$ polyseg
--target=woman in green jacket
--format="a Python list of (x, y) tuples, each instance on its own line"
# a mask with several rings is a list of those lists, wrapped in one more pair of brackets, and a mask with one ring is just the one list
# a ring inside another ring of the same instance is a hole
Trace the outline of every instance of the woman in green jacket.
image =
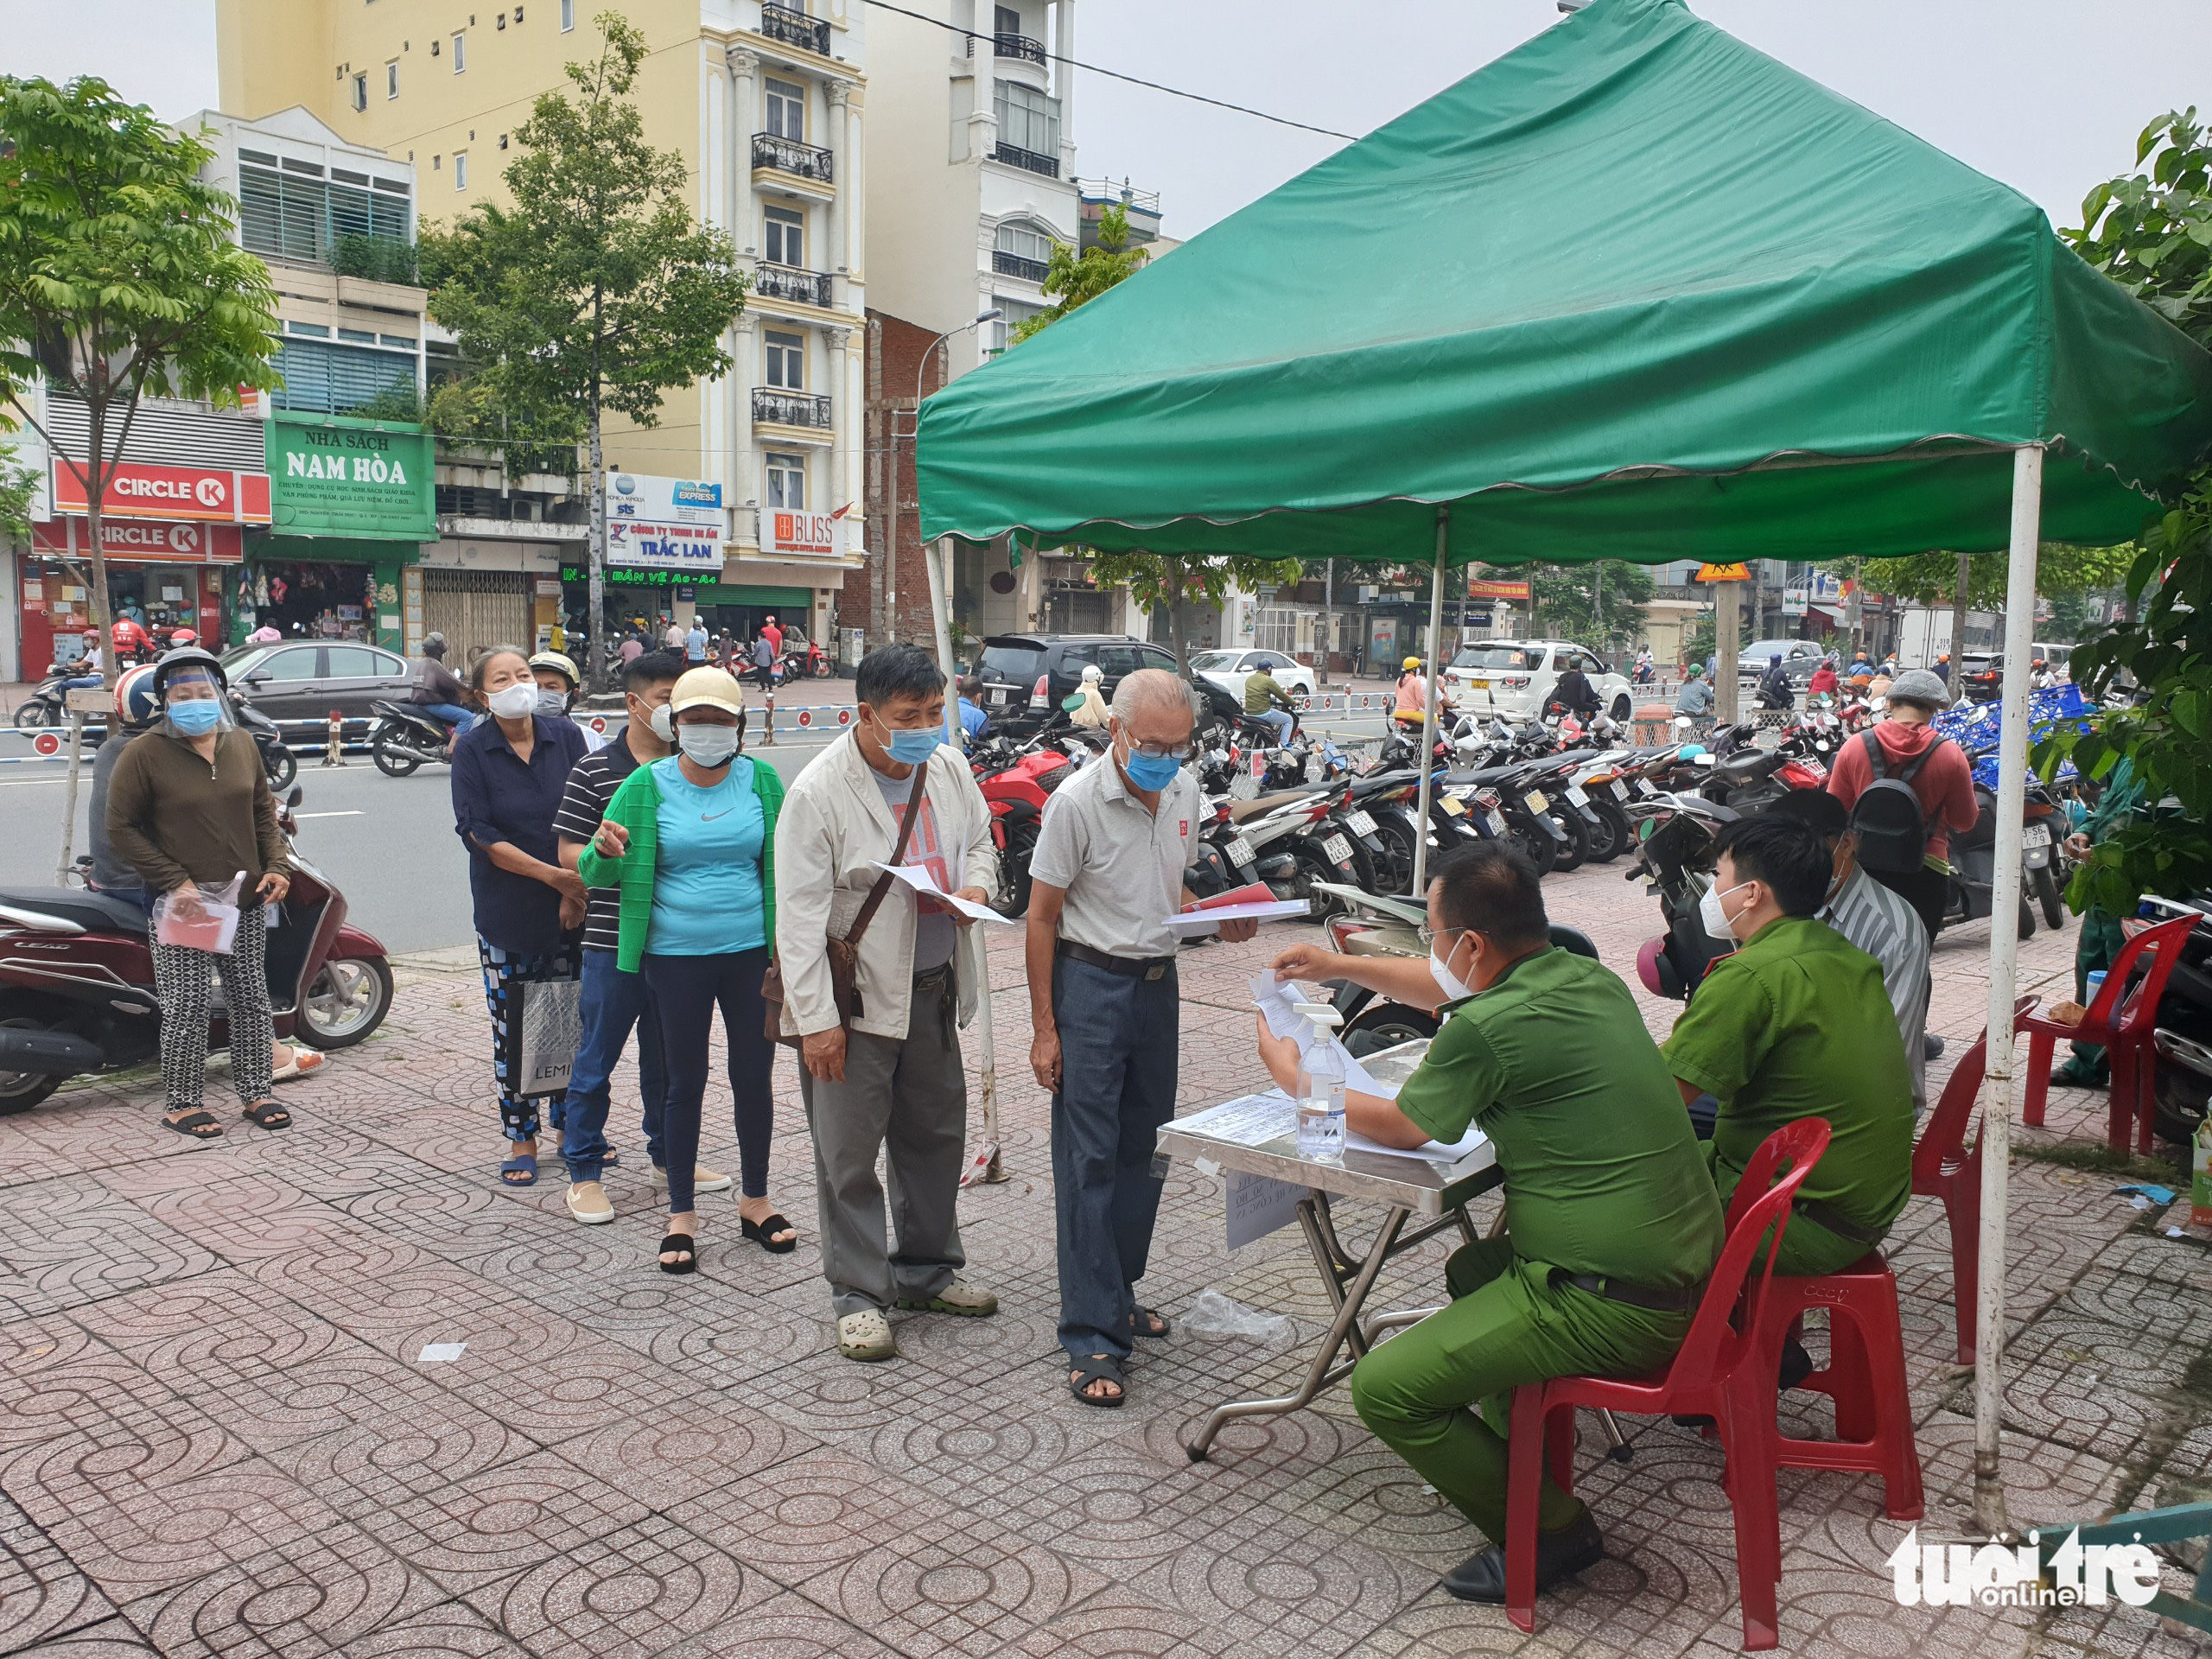
[(677, 681), (670, 702), (677, 753), (635, 769), (614, 793), (594, 838), (580, 856), (579, 874), (587, 887), (619, 886), (618, 966), (644, 975), (658, 1015), (669, 1086), (662, 1118), (671, 1218), (658, 1257), (664, 1273), (690, 1274), (696, 1262), (694, 1187), (712, 1019), (719, 1005), (726, 1039), (741, 1171), (741, 1231), (772, 1254), (786, 1254), (796, 1247), (796, 1231), (767, 1197), (767, 1162), (773, 1122), (770, 1078), (774, 1047), (766, 1035), (761, 988), (774, 931), (773, 835), (784, 791), (774, 770), (740, 753), (746, 717), (741, 690), (732, 676), (717, 667), (691, 668)]

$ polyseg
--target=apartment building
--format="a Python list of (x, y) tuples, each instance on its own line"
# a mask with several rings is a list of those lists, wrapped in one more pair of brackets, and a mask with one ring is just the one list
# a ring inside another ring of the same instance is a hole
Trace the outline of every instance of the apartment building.
[[(725, 378), (667, 394), (658, 426), (609, 428), (608, 471), (713, 486), (727, 523), (720, 581), (645, 561), (613, 573), (610, 613), (703, 614), (711, 625), (749, 629), (771, 611), (824, 639), (844, 571), (863, 563), (861, 498), (863, 334), (866, 311), (864, 6), (861, 0), (626, 0), (620, 10), (645, 34), (648, 53), (633, 92), (649, 143), (683, 156), (699, 218), (728, 232), (753, 286), (726, 344), (734, 366)], [(598, 51), (591, 4), (575, 0), (217, 0), (219, 68), (224, 108), (252, 118), (298, 106), (349, 143), (413, 163), (423, 223), (448, 222), (479, 201), (502, 202), (514, 133), (542, 92), (568, 89), (563, 67)]]

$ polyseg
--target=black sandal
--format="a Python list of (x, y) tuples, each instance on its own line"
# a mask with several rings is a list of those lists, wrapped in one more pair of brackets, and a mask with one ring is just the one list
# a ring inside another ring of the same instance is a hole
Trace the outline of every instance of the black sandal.
[(289, 1127), (292, 1122), (291, 1115), (273, 1099), (263, 1099), (246, 1105), (241, 1114), (243, 1117), (265, 1130), (276, 1130)]
[(1161, 1340), (1172, 1333), (1172, 1321), (1166, 1316), (1148, 1308), (1136, 1306), (1132, 1312), (1132, 1333), (1140, 1339)]
[(696, 1242), (695, 1235), (671, 1233), (664, 1236), (658, 1248), (656, 1256), (675, 1255), (682, 1258), (677, 1262), (658, 1261), (658, 1265), (664, 1274), (687, 1274), (695, 1271), (696, 1265)]
[[(778, 1255), (791, 1253), (798, 1247), (796, 1228), (781, 1213), (772, 1212), (759, 1224), (741, 1217), (741, 1236), (756, 1241), (766, 1252)], [(772, 1236), (780, 1232), (790, 1233), (792, 1236), (779, 1241)]]
[(198, 1142), (204, 1142), (220, 1137), (224, 1131), (213, 1115), (203, 1109), (193, 1110), (181, 1118), (173, 1118), (164, 1116), (161, 1121), (165, 1126)]
[[(1100, 1355), (1073, 1362), (1073, 1374), (1068, 1386), (1071, 1393), (1082, 1403), (1099, 1408), (1117, 1408), (1122, 1405), (1127, 1396), (1127, 1385), (1118, 1361), (1112, 1356)], [(1109, 1395), (1095, 1395), (1085, 1391), (1098, 1382), (1112, 1382), (1118, 1391)]]

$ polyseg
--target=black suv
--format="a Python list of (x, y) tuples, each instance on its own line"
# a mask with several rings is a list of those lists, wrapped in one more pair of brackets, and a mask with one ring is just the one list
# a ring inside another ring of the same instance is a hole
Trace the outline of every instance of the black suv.
[(1102, 694), (1109, 699), (1121, 677), (1142, 667), (1176, 671), (1176, 660), (1170, 651), (1124, 635), (1020, 633), (984, 638), (977, 672), (982, 684), (980, 707), (995, 721), (1046, 716), (1078, 688), (1084, 668), (1095, 664), (1103, 671)]

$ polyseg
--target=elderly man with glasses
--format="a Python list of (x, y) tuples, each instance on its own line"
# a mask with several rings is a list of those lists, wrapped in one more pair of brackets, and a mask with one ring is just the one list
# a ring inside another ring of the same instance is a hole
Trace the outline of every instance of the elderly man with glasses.
[[(1141, 670), (1124, 677), (1115, 690), (1107, 726), (1113, 744), (1106, 764), (1087, 766), (1048, 800), (1033, 857), (1026, 952), (1033, 1027), (1032, 1065), (1039, 1084), (1053, 1093), (1052, 1129), (1062, 1308), (1058, 1335), (1071, 1362), (1070, 1390), (1087, 1405), (1117, 1408), (1127, 1393), (1121, 1367), (1137, 1338), (1165, 1338), (1169, 1321), (1135, 1301), (1134, 1284), (1144, 1274), (1162, 1183), (1153, 1169), (1155, 1132), (1173, 1117), (1178, 1078), (1176, 938), (1166, 923), (1189, 899), (1181, 880), (1200, 822), (1200, 791), (1182, 764), (1190, 753), (1195, 709), (1191, 688), (1166, 671)], [(1224, 939), (1249, 939), (1257, 925), (1249, 919), (1223, 924)]]

